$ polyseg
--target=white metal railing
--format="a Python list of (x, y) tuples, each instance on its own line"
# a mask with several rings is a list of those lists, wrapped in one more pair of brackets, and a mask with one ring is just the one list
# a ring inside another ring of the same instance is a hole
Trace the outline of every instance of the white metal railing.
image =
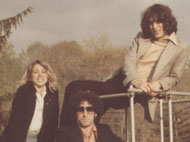
[[(190, 92), (182, 92), (168, 91), (166, 92), (162, 92), (159, 94), (160, 98), (159, 100), (160, 108), (160, 130), (161, 142), (164, 142), (164, 128), (163, 111), (163, 105), (164, 103), (168, 103), (169, 119), (169, 126), (170, 142), (173, 142), (173, 127), (172, 110), (172, 103), (177, 103), (190, 102), (190, 99), (177, 100), (173, 100), (172, 102), (172, 97), (173, 95), (184, 96), (190, 96)], [(144, 93), (139, 89), (131, 88), (127, 91), (129, 92), (123, 93), (114, 94), (104, 95), (100, 96), (100, 98), (107, 98), (124, 97), (129, 97), (130, 99), (131, 119), (131, 126), (132, 142), (135, 142), (135, 124), (134, 107), (134, 101), (135, 95), (137, 95), (140, 93)], [(127, 142), (129, 142), (129, 133), (128, 135), (129, 130), (128, 123), (128, 119), (127, 114), (125, 116), (127, 132)], [(167, 98), (167, 101), (164, 101), (165, 98)], [(126, 111), (125, 109), (125, 113), (127, 113), (127, 109)]]

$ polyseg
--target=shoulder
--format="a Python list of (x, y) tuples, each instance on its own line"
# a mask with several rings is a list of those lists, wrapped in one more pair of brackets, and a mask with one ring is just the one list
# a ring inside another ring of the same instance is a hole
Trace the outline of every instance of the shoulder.
[(24, 94), (28, 93), (27, 94), (35, 93), (35, 89), (32, 82), (28, 82), (20, 86), (17, 90), (15, 94), (15, 98), (17, 96), (24, 96), (22, 95), (26, 96), (28, 96)]
[(63, 126), (61, 127), (60, 127), (57, 133), (56, 137), (56, 141), (59, 142), (73, 142), (77, 140), (81, 139), (80, 131), (75, 126), (71, 127), (73, 126)]
[(184, 41), (177, 37), (177, 43), (176, 48), (177, 46), (177, 52), (175, 53), (179, 56), (178, 57), (182, 56), (181, 57), (183, 56), (183, 60), (187, 60), (189, 57), (190, 51), (190, 47), (188, 43)]
[(108, 124), (101, 124), (103, 123), (97, 125), (98, 130), (99, 129), (111, 129), (110, 126), (106, 125)]
[(97, 127), (97, 129), (99, 132), (100, 133), (104, 135), (108, 135), (112, 134), (112, 130), (111, 130), (110, 126), (109, 126), (106, 124), (99, 124), (95, 127)]
[(26, 83), (20, 86), (17, 90), (17, 93), (19, 90), (19, 92), (31, 90), (35, 90), (33, 83), (29, 81), (29, 82)]
[(100, 124), (98, 125), (97, 126), (98, 132), (100, 135), (99, 134), (99, 139), (106, 141), (113, 142), (123, 142), (123, 140), (113, 133), (110, 127), (111, 126), (109, 126), (105, 124)]
[(73, 126), (69, 126), (65, 125), (67, 126), (61, 126), (58, 130), (58, 135), (64, 135), (62, 134), (69, 136), (71, 136), (71, 138), (74, 134), (75, 133), (79, 131), (77, 127)]
[(133, 42), (139, 43), (148, 42), (146, 41), (150, 42), (151, 41), (150, 38), (145, 38), (145, 37), (142, 32), (138, 32), (135, 37)]
[(68, 137), (72, 136), (71, 135), (71, 131), (70, 133), (69, 130), (64, 126), (63, 126), (59, 128), (57, 132), (56, 137), (57, 141), (61, 141), (63, 138), (67, 136)]
[(181, 40), (178, 36), (177, 39), (177, 46), (178, 46), (183, 49), (184, 49), (184, 50), (189, 48), (189, 44), (183, 40)]
[[(18, 106), (25, 104), (26, 104), (26, 100), (29, 100), (27, 99), (31, 97), (28, 96), (34, 96), (31, 94), (35, 94), (35, 87), (34, 89), (33, 84), (29, 83), (25, 83), (27, 84), (24, 84), (17, 89), (15, 95), (14, 93), (13, 103), (14, 107), (16, 105), (20, 105)], [(31, 101), (30, 98), (29, 101)]]

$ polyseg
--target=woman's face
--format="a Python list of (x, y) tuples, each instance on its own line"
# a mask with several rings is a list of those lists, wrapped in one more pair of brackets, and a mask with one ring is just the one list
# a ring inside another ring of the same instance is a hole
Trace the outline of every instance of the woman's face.
[(35, 64), (32, 69), (32, 76), (31, 74), (32, 80), (33, 82), (36, 87), (40, 88), (45, 86), (48, 80), (47, 73), (44, 67), (39, 64)]

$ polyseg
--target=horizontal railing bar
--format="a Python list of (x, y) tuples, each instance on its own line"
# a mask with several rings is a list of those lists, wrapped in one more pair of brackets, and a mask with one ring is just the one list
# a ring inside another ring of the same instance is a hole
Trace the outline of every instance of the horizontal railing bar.
[[(129, 92), (123, 93), (112, 94), (106, 95), (101, 95), (100, 98), (111, 98), (120, 97), (124, 97), (128, 96), (128, 97), (133, 93), (143, 93), (142, 90), (133, 88), (132, 88), (127, 91)], [(181, 92), (170, 91), (166, 92), (161, 92), (159, 96), (162, 97), (162, 96), (173, 95), (186, 96), (190, 96), (190, 92)], [(172, 102), (176, 103), (173, 101), (172, 101)]]
[[(172, 100), (172, 103), (177, 103), (190, 102), (190, 99), (185, 99), (187, 100), (184, 99), (182, 100)], [(169, 102), (165, 101), (162, 103), (166, 104)]]
[[(186, 96), (190, 96), (190, 92), (182, 92), (172, 91), (169, 91), (165, 92), (160, 92), (161, 97), (163, 95), (177, 95)], [(139, 93), (143, 93), (143, 91), (139, 89), (134, 88), (130, 88), (128, 91), (128, 92), (132, 93), (130, 92)]]
[(190, 96), (190, 92), (177, 92), (173, 91), (169, 91), (164, 94), (173, 95), (186, 96)]
[(100, 98), (108, 98), (121, 97), (125, 97), (131, 95), (128, 93), (120, 93), (116, 94), (112, 94), (106, 95), (101, 95)]

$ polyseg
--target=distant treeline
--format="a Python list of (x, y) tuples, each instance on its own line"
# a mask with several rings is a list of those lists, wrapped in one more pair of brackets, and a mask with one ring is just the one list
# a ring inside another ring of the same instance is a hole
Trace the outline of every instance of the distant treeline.
[(24, 50), (18, 54), (15, 51), (13, 45), (6, 45), (1, 53), (0, 68), (0, 134), (4, 125), (7, 124), (12, 99), (15, 91), (18, 86), (18, 82), (22, 76), (28, 64), (35, 60), (39, 59), (48, 62), (52, 67), (56, 73), (58, 78), (60, 97), (60, 106), (63, 100), (64, 94), (64, 90), (66, 86), (70, 81), (80, 79), (84, 79), (103, 80), (106, 78), (115, 70), (121, 65), (124, 59), (126, 48), (122, 47), (114, 47), (108, 43), (106, 39), (103, 36), (97, 39), (91, 39), (87, 40), (82, 43), (78, 43), (75, 41), (65, 41), (57, 43), (53, 45), (47, 45), (40, 42), (36, 42), (32, 44), (25, 50)]

